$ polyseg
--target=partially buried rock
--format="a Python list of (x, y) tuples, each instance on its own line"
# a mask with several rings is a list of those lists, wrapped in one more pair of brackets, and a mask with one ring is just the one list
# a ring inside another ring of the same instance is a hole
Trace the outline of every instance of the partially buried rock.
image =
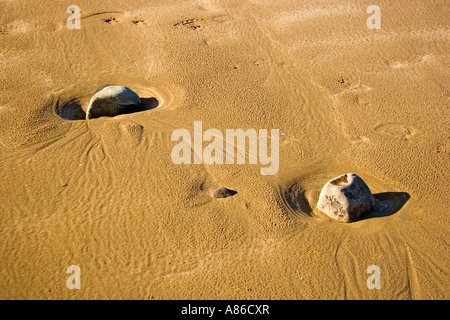
[(352, 222), (359, 218), (362, 214), (367, 213), (374, 209), (375, 205), (375, 200), (370, 190), (364, 181), (357, 175), (353, 173), (347, 173), (328, 181), (323, 188), (320, 194), (317, 206), (318, 209), (333, 219), (342, 222)]
[(237, 192), (233, 190), (229, 189), (225, 187), (220, 187), (214, 191), (212, 195), (216, 198), (224, 198), (235, 195)]
[(103, 116), (108, 116), (112, 117), (121, 114), (133, 112), (141, 103), (139, 96), (129, 88), (121, 86), (108, 86), (97, 92), (91, 99), (86, 114), (86, 119), (97, 118)]

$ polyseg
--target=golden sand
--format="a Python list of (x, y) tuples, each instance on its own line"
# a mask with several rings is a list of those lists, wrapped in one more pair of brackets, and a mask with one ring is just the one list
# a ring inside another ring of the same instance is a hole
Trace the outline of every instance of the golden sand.
[[(206, 1), (75, 1), (81, 9), (81, 29), (68, 29), (67, 1), (0, 1), (0, 191), (0, 299), (450, 299), (448, 194), (449, 170), (449, 1), (376, 1), (381, 9), (381, 29), (368, 29), (366, 8), (374, 1)], [(173, 164), (170, 155), (175, 143), (170, 136), (178, 127), (192, 131), (194, 121), (202, 121), (203, 128), (280, 129), (279, 170), (276, 175), (261, 175), (259, 164)], [(377, 198), (389, 204), (385, 212), (348, 224), (332, 222), (317, 211), (316, 204), (322, 186), (332, 178), (351, 171), (360, 175)], [(126, 85), (147, 102), (156, 101), (148, 111), (80, 121), (91, 97), (106, 85)], [(81, 289), (70, 290), (66, 285), (69, 265), (81, 267)], [(381, 289), (369, 289), (367, 267), (376, 264), (381, 272)], [(238, 194), (218, 200), (210, 192), (224, 185)]]

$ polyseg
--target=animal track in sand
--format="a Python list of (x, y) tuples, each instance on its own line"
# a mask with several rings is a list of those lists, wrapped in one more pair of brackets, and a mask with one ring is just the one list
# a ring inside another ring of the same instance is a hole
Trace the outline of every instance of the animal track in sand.
[(404, 125), (406, 124), (396, 123), (387, 123), (385, 124), (377, 125), (374, 129), (375, 131), (380, 133), (398, 138), (403, 138), (404, 140), (408, 140), (416, 134), (416, 129), (410, 126)]
[(112, 24), (116, 23), (121, 22), (121, 18), (124, 16), (124, 12), (120, 11), (106, 11), (102, 12), (98, 12), (94, 13), (84, 16), (81, 17), (81, 20), (86, 22), (81, 22), (83, 26), (83, 23), (88, 23), (88, 24), (97, 22), (101, 21), (105, 23)]
[(424, 55), (412, 58), (406, 61), (392, 60), (385, 60), (384, 62), (387, 67), (393, 69), (406, 69), (411, 68), (418, 65), (429, 62), (433, 60), (433, 56), (429, 54)]
[(343, 92), (350, 91), (370, 91), (373, 89), (369, 87), (361, 84), (360, 85), (360, 80), (354, 79), (356, 78), (346, 77), (340, 77), (337, 81), (341, 90), (338, 94), (345, 93)]
[(138, 19), (136, 18), (131, 21), (131, 22), (136, 25), (146, 24), (148, 23), (144, 20), (142, 19)]
[(148, 22), (143, 19), (137, 17), (131, 18), (126, 12), (118, 11), (107, 11), (103, 12), (100, 12), (91, 14), (81, 18), (83, 19), (87, 19), (93, 17), (99, 17), (104, 23), (111, 24), (121, 23), (125, 21), (129, 22), (135, 25), (139, 25), (148, 24), (146, 23)]
[(27, 32), (29, 29), (29, 27), (25, 22), (21, 21), (16, 21), (3, 25), (0, 26), (0, 35), (7, 35), (11, 33), (20, 33)]
[(104, 23), (105, 22), (109, 24), (116, 23), (120, 21), (114, 17), (109, 17), (111, 18), (104, 19)]
[(50, 22), (44, 23), (40, 23), (33, 21), (16, 20), (9, 23), (0, 26), (0, 36), (5, 36), (9, 35), (20, 34), (30, 32), (42, 31), (49, 32), (53, 32), (61, 29), (62, 27), (56, 23)]
[(191, 19), (187, 19), (174, 24), (174, 27), (183, 27), (188, 28), (194, 30), (196, 30), (200, 28), (204, 28), (205, 24), (205, 20), (201, 18), (193, 18)]
[(337, 81), (344, 87), (348, 87), (352, 81), (350, 79), (342, 77), (340, 77)]

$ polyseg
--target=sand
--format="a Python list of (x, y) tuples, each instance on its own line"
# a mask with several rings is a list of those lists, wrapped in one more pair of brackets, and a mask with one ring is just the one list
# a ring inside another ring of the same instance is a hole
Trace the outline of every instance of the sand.
[[(81, 29), (69, 29), (66, 25), (68, 3), (61, 1), (0, 1), (0, 291), (1, 299), (450, 299), (448, 189), (449, 173), (449, 1), (376, 1), (381, 9), (381, 29), (368, 29), (366, 8), (374, 1), (122, 1), (75, 1), (81, 9)], [(193, 132), (194, 121), (202, 121), (203, 129), (279, 129), (279, 173), (261, 176), (259, 164), (173, 164), (171, 133), (180, 127)], [(385, 210), (349, 224), (331, 221), (315, 209), (320, 190), (329, 179), (351, 171), (363, 178), (377, 199), (386, 205)], [(135, 91), (149, 106), (145, 111), (98, 119), (82, 120), (91, 96), (107, 85), (123, 85)], [(81, 271), (81, 289), (68, 290), (66, 269), (75, 264)], [(370, 289), (367, 285), (369, 265), (379, 266), (381, 288)], [(210, 193), (223, 186), (238, 193), (217, 199)]]

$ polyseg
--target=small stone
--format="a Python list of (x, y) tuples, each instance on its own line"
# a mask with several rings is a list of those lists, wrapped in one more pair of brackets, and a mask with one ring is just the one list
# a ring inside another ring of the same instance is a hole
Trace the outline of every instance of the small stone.
[(99, 91), (91, 99), (86, 114), (86, 119), (97, 118), (103, 116), (108, 116), (112, 117), (121, 114), (133, 112), (141, 103), (139, 96), (129, 88), (121, 86), (108, 86)]
[(350, 222), (354, 221), (360, 217), (360, 215), (367, 213), (374, 209), (375, 205), (375, 200), (370, 190), (364, 181), (357, 175), (353, 173), (348, 173), (337, 177), (327, 182), (323, 188), (320, 194), (317, 208), (331, 218), (341, 222)]
[(235, 195), (237, 192), (233, 190), (229, 189), (225, 187), (220, 187), (214, 191), (212, 195), (216, 198), (224, 198)]

